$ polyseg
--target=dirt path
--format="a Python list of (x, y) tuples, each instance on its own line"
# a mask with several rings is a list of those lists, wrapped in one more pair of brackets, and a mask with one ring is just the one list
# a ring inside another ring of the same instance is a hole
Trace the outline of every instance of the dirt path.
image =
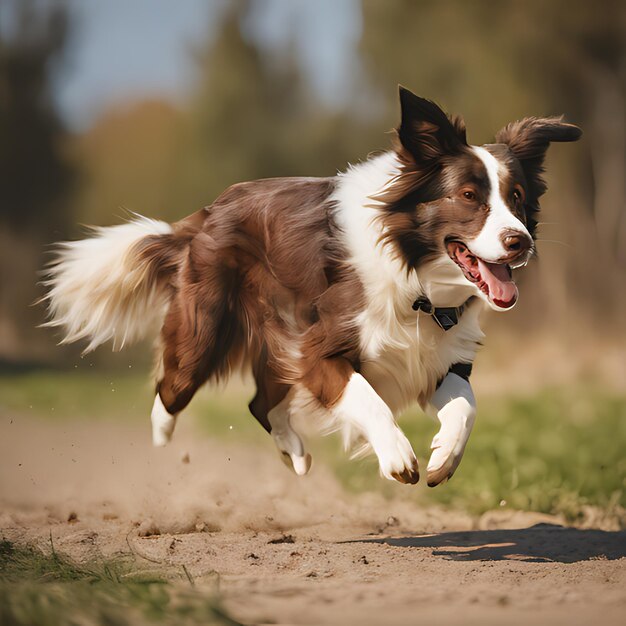
[(375, 494), (347, 495), (322, 466), (304, 480), (289, 474), (277, 461), (270, 447), (250, 448), (234, 442), (212, 442), (183, 428), (172, 447), (156, 451), (149, 446), (147, 424), (141, 429), (108, 422), (39, 422), (31, 419), (0, 417), (0, 534), (11, 540), (36, 542), (46, 549), (52, 535), (55, 547), (78, 560), (134, 552), (138, 561), (183, 577), (183, 564), (196, 583), (212, 593), (217, 585), (229, 612), (246, 623), (303, 624), (569, 624), (585, 624), (601, 619), (604, 626), (626, 622), (626, 533), (561, 527), (556, 519), (529, 513), (496, 512), (477, 519), (400, 500), (387, 501)]

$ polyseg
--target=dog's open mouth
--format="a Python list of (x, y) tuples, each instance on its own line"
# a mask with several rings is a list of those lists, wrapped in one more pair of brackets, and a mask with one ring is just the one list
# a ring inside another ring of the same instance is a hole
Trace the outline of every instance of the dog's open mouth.
[(446, 244), (448, 255), (461, 269), (466, 279), (475, 284), (498, 308), (509, 309), (514, 305), (518, 297), (518, 289), (512, 278), (511, 267), (505, 263), (491, 263), (483, 260), (472, 253), (464, 243), (457, 241), (450, 241)]

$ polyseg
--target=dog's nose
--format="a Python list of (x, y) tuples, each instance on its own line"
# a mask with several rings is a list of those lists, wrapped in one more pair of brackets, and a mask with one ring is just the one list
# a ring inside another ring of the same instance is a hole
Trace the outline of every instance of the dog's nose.
[(503, 233), (502, 238), (502, 244), (511, 259), (519, 258), (526, 254), (532, 247), (532, 242), (527, 234), (516, 230), (508, 230)]

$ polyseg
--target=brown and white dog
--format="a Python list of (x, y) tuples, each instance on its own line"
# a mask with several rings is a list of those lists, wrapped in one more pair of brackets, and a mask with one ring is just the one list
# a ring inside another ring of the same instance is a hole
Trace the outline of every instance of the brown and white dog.
[(497, 143), (478, 147), (468, 145), (463, 121), (449, 117), (436, 105), (400, 87), (402, 117), (396, 147), (330, 178), (277, 178), (234, 184), (209, 206), (172, 225), (141, 217), (115, 227), (96, 228), (92, 238), (62, 244), (48, 274), (50, 326), (65, 327), (64, 343), (88, 338), (87, 351), (111, 339), (117, 348), (160, 327), (159, 370), (152, 416), (154, 445), (164, 445), (171, 438), (177, 417), (203, 383), (226, 378), (236, 367), (251, 370), (258, 388), (249, 410), (270, 434), (292, 469), (304, 475), (312, 463), (292, 418), (320, 417), (325, 430), (341, 430), (347, 447), (358, 441), (377, 454), (382, 476), (408, 484), (419, 481), (418, 464), (410, 443), (397, 425), (394, 417), (414, 402), (436, 415), (442, 426), (433, 440), (427, 480), (431, 487), (448, 479), (459, 464), (475, 418), (475, 400), (467, 378), (482, 336), (478, 315), (486, 306), (499, 311), (511, 309), (519, 296), (510, 269), (524, 265), (533, 253), (539, 198), (547, 188), (540, 175), (549, 142), (578, 140), (581, 130), (559, 118), (528, 118), (509, 124), (496, 135)]

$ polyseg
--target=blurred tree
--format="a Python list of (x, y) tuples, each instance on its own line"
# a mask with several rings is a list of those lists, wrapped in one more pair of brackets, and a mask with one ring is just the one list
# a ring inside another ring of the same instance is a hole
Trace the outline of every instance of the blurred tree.
[(511, 23), (498, 34), (499, 20), (506, 21), (508, 2), (448, 0), (394, 0), (386, 4), (373, 0), (363, 0), (364, 29), (360, 47), (367, 80), (379, 105), (380, 113), (394, 126), (398, 119), (397, 84), (404, 84), (417, 93), (434, 100), (452, 113), (462, 113), (468, 121), (469, 141), (483, 143), (493, 138), (494, 132), (513, 117), (525, 115), (535, 102), (533, 95), (526, 90), (510, 67), (510, 34), (515, 27)]
[(251, 18), (252, 4), (241, 1), (228, 4), (217, 33), (193, 54), (197, 69), (197, 81), (186, 108), (182, 110), (160, 101), (129, 103), (108, 111), (94, 127), (72, 141), (72, 155), (84, 174), (75, 197), (76, 216), (80, 221), (99, 224), (117, 222), (126, 209), (166, 219), (174, 220), (210, 203), (231, 183), (264, 177), (298, 175), (331, 175), (345, 167), (348, 160), (366, 156), (371, 149), (386, 145), (388, 140), (379, 126), (368, 125), (351, 111), (330, 111), (319, 102), (303, 75), (293, 45), (271, 52), (256, 42)]
[(65, 198), (73, 179), (72, 168), (63, 152), (65, 135), (52, 98), (52, 78), (60, 60), (66, 42), (68, 28), (66, 11), (61, 4), (51, 4), (44, 10), (41, 5), (30, 0), (12, 3), (14, 30), (4, 29), (0, 34), (0, 152), (0, 221), (16, 231), (40, 234), (49, 232), (50, 227), (64, 224), (68, 205), (61, 202)]
[[(74, 194), (74, 212), (81, 223), (105, 225), (118, 223), (128, 217), (130, 211), (154, 217), (174, 217), (177, 209), (181, 209), (182, 198), (177, 198), (180, 186), (176, 184), (178, 151), (181, 146), (180, 136), (184, 121), (183, 112), (168, 102), (157, 100), (148, 100), (118, 105), (106, 111), (93, 127), (72, 140), (70, 154), (74, 161), (81, 164), (81, 179)], [(78, 236), (80, 231), (76, 223), (71, 230)]]
[(32, 328), (42, 317), (42, 311), (29, 306), (36, 295), (37, 270), (41, 267), (42, 244), (60, 236), (51, 231), (66, 224), (69, 206), (68, 195), (76, 174), (65, 154), (65, 133), (54, 105), (52, 87), (54, 72), (58, 70), (68, 33), (68, 23), (65, 7), (57, 3), (42, 4), (31, 0), (8, 1), (2, 15), (12, 17), (10, 25), (4, 23), (0, 35), (0, 358), (17, 359), (41, 358), (49, 347), (42, 332), (34, 338)]
[(180, 166), (182, 188), (176, 190), (188, 198), (190, 207), (207, 204), (229, 185), (238, 181), (275, 176), (306, 175), (332, 175), (360, 150), (362, 155), (377, 144), (367, 146), (363, 138), (363, 122), (346, 112), (331, 112), (321, 105), (304, 79), (294, 49), (288, 48), (273, 56), (254, 42), (254, 38), (243, 34), (252, 9), (250, 2), (241, 0), (230, 4), (218, 36), (197, 53), (198, 73), (198, 86), (192, 99)]

